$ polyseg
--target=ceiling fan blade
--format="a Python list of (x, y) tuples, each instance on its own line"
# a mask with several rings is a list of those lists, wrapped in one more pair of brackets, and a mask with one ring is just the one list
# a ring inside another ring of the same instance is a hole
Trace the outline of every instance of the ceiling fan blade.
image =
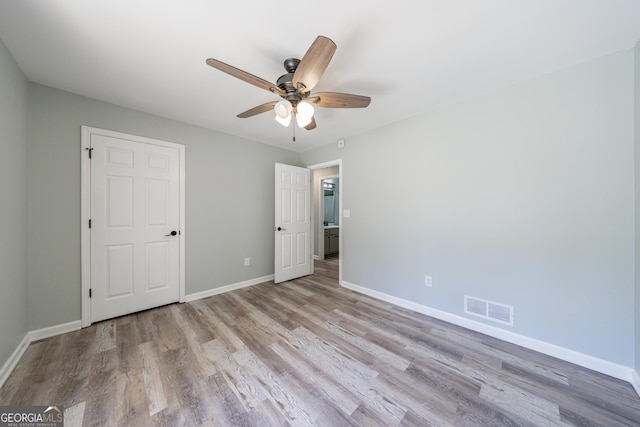
[(269, 111), (273, 111), (275, 104), (279, 101), (272, 101), (255, 107), (237, 115), (238, 118), (246, 118), (250, 117)]
[(329, 92), (320, 92), (312, 94), (305, 100), (319, 107), (330, 108), (365, 108), (370, 104), (371, 98), (367, 96)]
[(316, 128), (316, 123), (315, 116), (312, 116), (311, 121), (309, 124), (304, 127), (307, 130), (312, 130)]
[(232, 76), (258, 87), (282, 96), (286, 94), (276, 85), (256, 76), (237, 68), (212, 58), (210, 58), (205, 61), (210, 66), (226, 73)]
[[(319, 35), (309, 48), (298, 65), (293, 77), (292, 83), (299, 92), (307, 92), (313, 89), (321, 78), (330, 62), (336, 49), (336, 44), (329, 38)], [(300, 83), (305, 87), (300, 89)]]

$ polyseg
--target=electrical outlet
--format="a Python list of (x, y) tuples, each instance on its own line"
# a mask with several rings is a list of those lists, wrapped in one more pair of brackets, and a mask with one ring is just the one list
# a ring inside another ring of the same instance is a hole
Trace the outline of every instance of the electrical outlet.
[(250, 257), (249, 259), (248, 257), (244, 259), (244, 266), (250, 266)]
[(430, 276), (425, 276), (425, 283), (424, 283), (426, 287), (432, 287), (432, 277)]

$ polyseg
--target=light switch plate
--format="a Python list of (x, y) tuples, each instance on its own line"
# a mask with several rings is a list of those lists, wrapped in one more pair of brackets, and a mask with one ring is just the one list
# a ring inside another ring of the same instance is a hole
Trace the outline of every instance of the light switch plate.
[(343, 217), (345, 218), (349, 218), (350, 216), (350, 210), (344, 210), (343, 213)]
[(337, 142), (338, 149), (339, 148), (344, 148), (345, 143), (345, 139), (339, 139)]

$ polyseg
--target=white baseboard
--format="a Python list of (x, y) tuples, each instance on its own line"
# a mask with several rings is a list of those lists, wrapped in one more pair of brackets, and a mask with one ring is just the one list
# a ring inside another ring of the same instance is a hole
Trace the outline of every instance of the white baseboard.
[(0, 387), (2, 387), (30, 344), (35, 341), (80, 329), (81, 325), (81, 321), (76, 321), (28, 332), (9, 358), (4, 364), (0, 370)]
[(227, 292), (251, 286), (273, 280), (275, 275), (269, 275), (245, 281), (216, 288), (192, 294), (186, 295), (185, 302), (189, 302), (205, 298)]
[(65, 333), (75, 331), (81, 329), (81, 322), (80, 320), (74, 321), (37, 330), (31, 331), (28, 334), (30, 343), (43, 339), (51, 337)]
[(28, 347), (30, 343), (29, 338), (29, 333), (27, 333), (23, 339), (18, 345), (7, 361), (4, 364), (0, 370), (0, 388), (2, 387), (18, 363), (21, 358)]
[(532, 338), (499, 328), (436, 309), (347, 282), (342, 280), (341, 285), (347, 288), (393, 304), (408, 309), (478, 332), (566, 361), (631, 383), (640, 397), (640, 375), (632, 368), (601, 359), (582, 353)]

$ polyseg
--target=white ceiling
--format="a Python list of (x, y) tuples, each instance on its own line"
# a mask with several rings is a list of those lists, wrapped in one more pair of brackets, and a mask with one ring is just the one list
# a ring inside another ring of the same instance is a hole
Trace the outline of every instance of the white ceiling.
[[(497, 88), (633, 46), (640, 38), (640, 0), (407, 0), (374, 2), (334, 0), (289, 2), (185, 0), (0, 0), (0, 37), (30, 81), (101, 100), (277, 146), (301, 152)], [(343, 92), (370, 96), (373, 100), (367, 109), (316, 109), (317, 128), (311, 131), (297, 130), (296, 144), (291, 141), (292, 129), (277, 124), (271, 111), (248, 119), (235, 118), (238, 113), (279, 97), (207, 66), (204, 61), (211, 56), (274, 83), (285, 72), (281, 62), (290, 57), (301, 58), (318, 34), (331, 38), (339, 46), (330, 65), (314, 91)]]

